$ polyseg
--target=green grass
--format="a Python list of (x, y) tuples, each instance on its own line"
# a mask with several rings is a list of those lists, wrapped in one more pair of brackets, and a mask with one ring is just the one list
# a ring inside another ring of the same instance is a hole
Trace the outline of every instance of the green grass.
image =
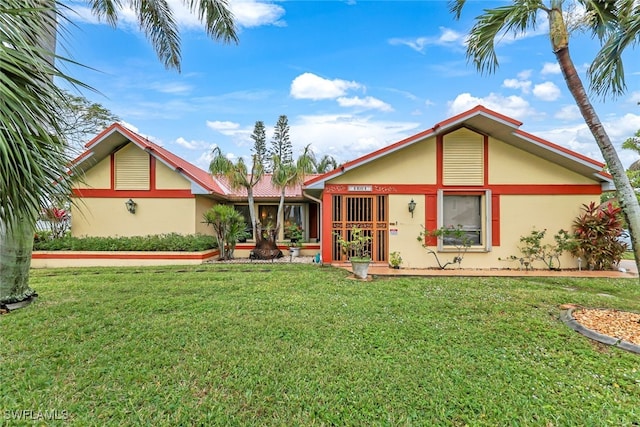
[[(640, 355), (595, 343), (569, 329), (559, 319), (559, 304), (566, 303), (640, 311), (640, 287), (636, 280), (547, 278), (381, 278), (365, 283), (349, 279), (346, 270), (299, 264), (213, 264), (200, 266), (173, 267), (48, 270), (33, 270), (31, 282), (40, 297), (31, 306), (0, 317), (0, 409), (6, 425), (32, 424), (14, 420), (20, 410), (48, 425), (104, 426), (307, 425), (583, 426), (598, 425), (629, 426), (640, 422)], [(46, 420), (53, 410), (59, 420)]]

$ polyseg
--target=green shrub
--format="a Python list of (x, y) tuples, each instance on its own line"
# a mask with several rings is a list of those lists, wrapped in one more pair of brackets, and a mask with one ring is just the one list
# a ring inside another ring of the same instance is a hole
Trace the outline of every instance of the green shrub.
[(542, 261), (549, 270), (560, 269), (560, 257), (565, 250), (569, 250), (572, 246), (571, 238), (568, 232), (562, 229), (557, 232), (553, 237), (555, 243), (543, 243), (546, 233), (546, 229), (540, 231), (533, 229), (529, 236), (524, 236), (520, 237), (520, 241), (523, 245), (519, 247), (522, 257), (523, 263), (527, 269), (531, 268), (534, 261)]
[(57, 239), (45, 240), (38, 238), (34, 239), (34, 250), (51, 251), (73, 250), (78, 251), (200, 251), (217, 248), (216, 242), (213, 236), (201, 234), (183, 235), (175, 233), (167, 234), (125, 237), (79, 237), (66, 236)]

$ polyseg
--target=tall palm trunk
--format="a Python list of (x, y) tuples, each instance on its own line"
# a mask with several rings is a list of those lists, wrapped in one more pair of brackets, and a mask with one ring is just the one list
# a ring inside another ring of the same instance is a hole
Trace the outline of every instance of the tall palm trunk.
[[(36, 294), (29, 286), (29, 272), (31, 263), (35, 225), (37, 215), (31, 207), (31, 216), (14, 212), (7, 216), (8, 222), (0, 221), (0, 306), (18, 308), (29, 303)], [(39, 23), (39, 27), (33, 38), (33, 52), (37, 52), (36, 61), (40, 60), (48, 62), (47, 66), (41, 66), (40, 69), (54, 70), (54, 55), (56, 44), (56, 9), (57, 5), (54, 0), (47, 0), (32, 6), (38, 9), (35, 13), (41, 15), (36, 18)], [(16, 80), (14, 83), (19, 86), (23, 83), (21, 74), (6, 73), (10, 76), (15, 76)], [(20, 28), (28, 37), (33, 30), (29, 28)], [(11, 137), (8, 131), (6, 140), (15, 142), (15, 137)], [(46, 123), (39, 123), (40, 129), (48, 128)], [(53, 73), (48, 73), (48, 77), (53, 83)], [(14, 205), (20, 205), (23, 201), (15, 200)], [(16, 141), (14, 146), (19, 147), (21, 143)], [(21, 164), (13, 167), (21, 168)], [(60, 164), (62, 171), (64, 165)]]
[(631, 233), (636, 265), (640, 271), (640, 243), (637, 238), (640, 234), (640, 206), (621, 161), (607, 133), (589, 99), (584, 86), (579, 76), (569, 53), (566, 28), (560, 11), (553, 10), (550, 14), (550, 34), (554, 52), (568, 88), (576, 102), (580, 111), (600, 150), (612, 176), (617, 192), (619, 202)]
[(10, 229), (6, 224), (0, 223), (0, 306), (3, 306), (30, 301), (35, 293), (29, 286), (29, 273), (33, 244), (33, 237), (34, 233), (33, 226), (31, 219), (27, 218), (16, 220)]

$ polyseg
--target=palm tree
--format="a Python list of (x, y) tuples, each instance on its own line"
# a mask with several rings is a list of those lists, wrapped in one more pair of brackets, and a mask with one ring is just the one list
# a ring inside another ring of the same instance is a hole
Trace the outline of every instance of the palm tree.
[(71, 187), (64, 169), (68, 161), (56, 111), (56, 104), (62, 97), (62, 93), (54, 84), (51, 76), (55, 75), (64, 79), (71, 80), (57, 69), (51, 60), (52, 52), (43, 47), (43, 40), (50, 40), (50, 34), (45, 30), (55, 24), (56, 8), (39, 7), (36, 0), (30, 6), (21, 0), (7, 0), (0, 7), (0, 94), (0, 219), (0, 305), (17, 304), (29, 300), (36, 293), (29, 287), (28, 278), (33, 240), (33, 231), (40, 209), (59, 194), (69, 193)]
[(332, 156), (328, 155), (324, 155), (319, 161), (314, 161), (315, 173), (322, 174), (337, 169), (338, 165), (336, 161)]
[(213, 158), (210, 163), (209, 170), (212, 175), (220, 175), (225, 177), (231, 189), (236, 190), (242, 188), (246, 189), (253, 234), (254, 238), (258, 241), (258, 233), (256, 229), (257, 225), (254, 201), (253, 189), (264, 176), (264, 169), (257, 153), (252, 156), (252, 166), (251, 173), (249, 173), (243, 158), (239, 158), (235, 164), (224, 155), (218, 146), (212, 152)]
[[(69, 197), (72, 191), (67, 172), (68, 158), (66, 152), (68, 145), (63, 136), (55, 106), (63, 99), (63, 94), (52, 81), (54, 76), (80, 86), (86, 87), (57, 68), (53, 60), (64, 61), (54, 50), (58, 20), (65, 20), (60, 12), (70, 7), (57, 0), (3, 0), (0, 6), (0, 127), (0, 306), (28, 301), (36, 293), (29, 287), (28, 277), (35, 225), (40, 209), (50, 204), (51, 200)], [(167, 2), (91, 0), (93, 12), (115, 26), (122, 4), (132, 6), (139, 19), (140, 25), (151, 42), (161, 60), (167, 68), (180, 69), (180, 46), (177, 25)], [(236, 28), (226, 0), (184, 1), (204, 22), (207, 33), (215, 39), (227, 42), (237, 42)]]
[[(495, 39), (507, 33), (518, 35), (535, 28), (540, 13), (546, 15), (549, 23), (549, 35), (554, 53), (567, 85), (611, 172), (621, 207), (628, 224), (633, 243), (636, 265), (640, 267), (640, 206), (617, 153), (589, 98), (569, 53), (569, 32), (565, 21), (562, 0), (550, 0), (549, 6), (542, 0), (516, 0), (511, 4), (487, 10), (476, 19), (467, 39), (467, 56), (481, 73), (493, 73), (499, 65), (495, 49)], [(635, 41), (640, 35), (640, 11), (634, 0), (599, 1), (595, 0), (577, 0), (585, 7), (589, 20), (584, 23), (605, 43), (589, 71), (593, 89), (600, 93), (606, 93), (605, 87), (618, 94), (624, 87), (624, 77), (620, 60), (620, 54), (624, 48)], [(453, 0), (450, 4), (451, 12), (459, 19), (466, 0)]]
[(277, 222), (275, 228), (277, 234), (280, 230), (281, 222), (283, 218), (285, 194), (287, 189), (302, 183), (306, 175), (313, 172), (314, 168), (313, 160), (314, 158), (310, 145), (306, 145), (302, 153), (295, 162), (287, 162), (283, 161), (277, 156), (273, 156), (272, 161), (273, 166), (272, 181), (273, 186), (281, 191), (277, 215)]

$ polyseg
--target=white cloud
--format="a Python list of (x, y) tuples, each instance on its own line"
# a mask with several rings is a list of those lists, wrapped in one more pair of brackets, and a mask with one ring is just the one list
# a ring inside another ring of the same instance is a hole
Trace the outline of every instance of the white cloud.
[(560, 66), (558, 63), (544, 63), (542, 69), (540, 73), (543, 75), (555, 74), (559, 74), (561, 73)]
[(511, 96), (505, 97), (499, 94), (491, 93), (488, 96), (481, 98), (473, 96), (469, 93), (463, 93), (458, 95), (454, 100), (448, 102), (448, 114), (452, 116), (468, 110), (481, 104), (487, 108), (513, 118), (521, 120), (528, 118), (540, 116), (529, 104), (526, 100), (518, 96)]
[(206, 126), (216, 131), (228, 136), (232, 136), (242, 131), (239, 124), (234, 122), (226, 121), (206, 121)]
[(463, 46), (466, 35), (445, 27), (440, 27), (440, 35), (436, 37), (399, 38), (393, 38), (388, 41), (390, 45), (402, 45), (407, 46), (421, 53), (425, 51), (428, 46), (447, 46), (456, 45)]
[(630, 103), (636, 104), (640, 104), (640, 91), (635, 91), (630, 94), (628, 101)]
[(343, 107), (358, 107), (366, 109), (374, 109), (387, 112), (393, 111), (393, 108), (388, 104), (378, 99), (368, 96), (363, 98), (357, 97), (346, 98), (348, 97), (341, 97), (337, 99), (338, 104)]
[[(252, 0), (230, 0), (229, 6), (238, 26), (247, 28), (259, 26), (270, 25), (282, 26), (286, 25), (282, 19), (285, 13), (284, 8), (278, 4)], [(179, 27), (186, 28), (203, 28), (202, 23), (197, 19), (197, 14), (190, 11), (181, 0), (167, 0), (173, 12), (173, 16)], [(98, 20), (84, 1), (69, 1), (70, 10), (67, 14), (70, 20), (97, 24), (106, 22)], [(123, 7), (118, 14), (118, 26), (135, 30), (139, 28), (137, 17), (130, 7)]]
[(562, 107), (559, 111), (554, 114), (554, 118), (561, 120), (568, 121), (572, 121), (580, 119), (582, 117), (580, 112), (578, 108), (575, 104), (569, 104), (571, 105), (566, 105)]
[(525, 94), (530, 93), (531, 89), (532, 82), (527, 80), (511, 79), (505, 79), (503, 82), (503, 87), (520, 90)]
[(298, 150), (310, 143), (315, 153), (320, 156), (328, 154), (334, 157), (339, 162), (349, 161), (403, 139), (421, 130), (417, 122), (376, 121), (366, 117), (343, 114), (344, 115), (309, 115), (299, 116), (290, 121), (290, 135), (295, 147)]
[(202, 141), (188, 141), (184, 138), (182, 137), (178, 137), (175, 141), (176, 144), (180, 145), (180, 146), (190, 150), (199, 150), (207, 148), (209, 145), (209, 143)]
[(175, 82), (169, 83), (156, 83), (152, 85), (152, 89), (162, 93), (175, 94), (186, 94), (192, 92), (192, 86), (183, 83)]
[(248, 28), (266, 25), (271, 25), (282, 26), (286, 25), (281, 19), (285, 12), (284, 8), (277, 4), (250, 0), (231, 0), (230, 6), (235, 19), (239, 26)]
[[(552, 128), (530, 131), (535, 135), (589, 157), (603, 162), (602, 154), (586, 124), (581, 119), (578, 124), (574, 124), (564, 127), (558, 127), (557, 123), (553, 123)], [(626, 114), (626, 115), (602, 122), (612, 142), (621, 161), (625, 168), (638, 158), (638, 154), (630, 150), (621, 149), (621, 146), (625, 139), (634, 134), (640, 127), (640, 115), (634, 114)]]
[(518, 79), (523, 80), (529, 80), (532, 74), (532, 70), (523, 70), (517, 74)]
[(533, 89), (533, 94), (538, 98), (545, 101), (555, 101), (560, 97), (561, 93), (560, 89), (552, 82), (546, 82), (539, 84), (535, 85)]
[(338, 79), (331, 80), (323, 78), (311, 73), (305, 73), (296, 77), (291, 83), (290, 94), (294, 99), (310, 99), (315, 100), (328, 99), (332, 99), (344, 96), (349, 89), (359, 89), (364, 87), (357, 82)]
[(147, 134), (140, 132), (138, 128), (134, 125), (125, 121), (119, 121), (118, 123), (129, 130), (154, 143), (162, 147), (164, 145), (163, 141), (159, 138), (152, 135)]
[(205, 170), (208, 170), (210, 164), (213, 159), (212, 151), (217, 147), (217, 144), (210, 144), (202, 153), (193, 163), (198, 167)]

